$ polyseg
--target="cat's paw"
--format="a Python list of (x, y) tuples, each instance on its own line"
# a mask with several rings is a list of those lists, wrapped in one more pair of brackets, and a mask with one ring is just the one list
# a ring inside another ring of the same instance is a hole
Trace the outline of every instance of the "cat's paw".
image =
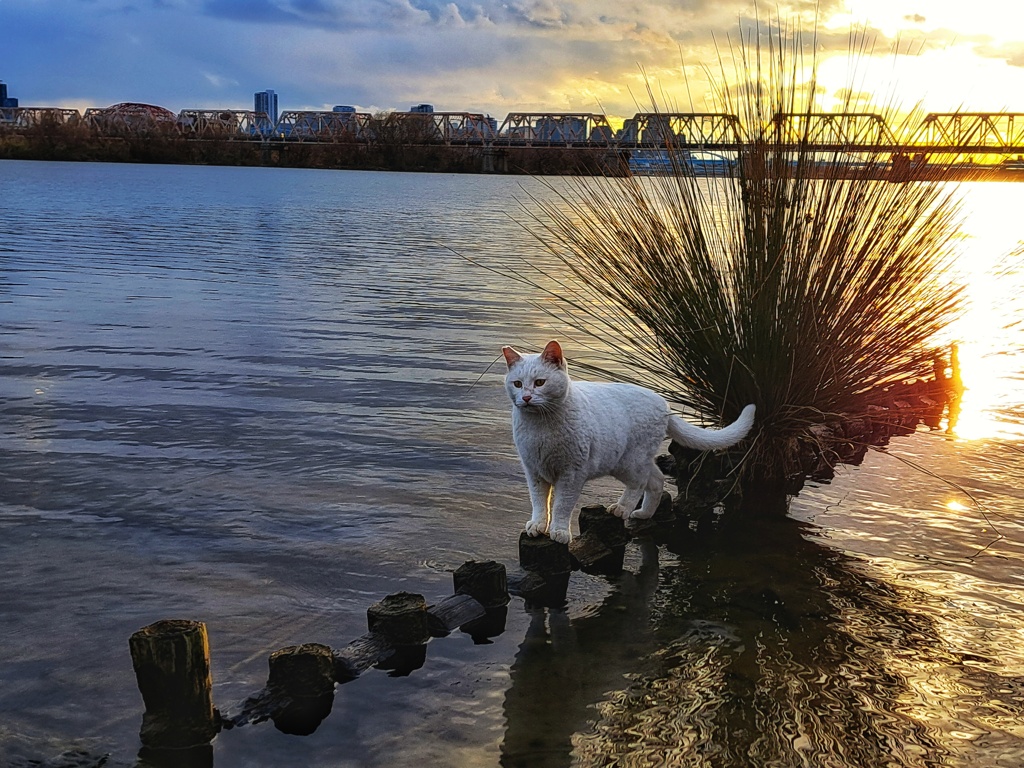
[(569, 544), (572, 537), (570, 531), (565, 529), (551, 529), (548, 534), (552, 541), (564, 544)]
[(528, 536), (535, 537), (546, 534), (548, 527), (546, 522), (536, 522), (532, 520), (526, 523), (525, 530)]
[(623, 518), (625, 519), (629, 517), (629, 511), (624, 508), (620, 505), (616, 503), (611, 505), (607, 508), (607, 512), (617, 517)]

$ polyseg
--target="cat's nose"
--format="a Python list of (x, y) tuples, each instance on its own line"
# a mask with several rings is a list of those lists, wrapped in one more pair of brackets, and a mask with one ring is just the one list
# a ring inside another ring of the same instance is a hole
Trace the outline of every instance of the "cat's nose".
[(532, 400), (532, 395), (523, 395), (522, 398), (523, 402), (528, 403)]

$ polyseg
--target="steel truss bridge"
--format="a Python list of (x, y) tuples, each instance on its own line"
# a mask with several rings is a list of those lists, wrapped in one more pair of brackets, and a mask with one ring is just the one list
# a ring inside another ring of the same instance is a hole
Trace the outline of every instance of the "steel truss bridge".
[[(498, 149), (516, 147), (553, 148), (664, 149), (737, 153), (748, 147), (740, 121), (736, 115), (721, 113), (637, 113), (615, 132), (603, 113), (509, 113), (502, 123), (479, 113), (447, 112), (394, 112), (379, 116), (355, 112), (285, 111), (275, 124), (265, 113), (240, 110), (183, 110), (177, 115), (163, 108), (144, 104), (125, 103), (102, 109), (78, 110), (35, 107), (0, 109), (0, 131), (25, 131), (53, 126), (84, 126), (98, 136), (177, 136), (187, 138), (279, 142), (348, 142), (462, 145)], [(825, 153), (887, 153), (925, 155), (994, 155), (1024, 158), (1024, 113), (998, 112), (928, 113), (918, 125), (894, 132), (880, 113), (805, 113), (777, 114), (767, 132), (773, 144)]]

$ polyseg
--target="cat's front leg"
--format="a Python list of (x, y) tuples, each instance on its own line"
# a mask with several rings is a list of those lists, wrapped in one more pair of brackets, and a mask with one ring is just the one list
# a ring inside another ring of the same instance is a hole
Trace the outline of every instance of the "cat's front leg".
[(553, 488), (551, 510), (551, 523), (548, 534), (551, 539), (561, 543), (568, 544), (572, 538), (571, 530), (573, 513), (583, 489), (584, 480), (582, 476), (569, 475), (565, 477), (558, 479)]
[(531, 500), (532, 510), (531, 518), (525, 526), (526, 533), (533, 538), (548, 532), (549, 503), (552, 486), (545, 480), (526, 470), (527, 481)]

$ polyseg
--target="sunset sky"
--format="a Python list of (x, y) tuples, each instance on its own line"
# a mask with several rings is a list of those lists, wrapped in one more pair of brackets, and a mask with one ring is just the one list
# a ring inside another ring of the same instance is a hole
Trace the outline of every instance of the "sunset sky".
[[(162, 105), (175, 112), (185, 108), (251, 109), (255, 90), (277, 90), (281, 109), (327, 109), (342, 103), (370, 112), (428, 102), (439, 111), (485, 111), (501, 120), (509, 112), (567, 111), (602, 112), (620, 119), (648, 106), (643, 76), (679, 111), (691, 108), (682, 85), (684, 67), (696, 111), (710, 106), (701, 99), (702, 66), (713, 66), (744, 20), (754, 18), (750, 0), (475, 0), (460, 2), (433, 0), (0, 0), (0, 78), (23, 106), (63, 106), (81, 108), (133, 101)], [(885, 95), (895, 90), (897, 101), (934, 110), (1024, 110), (1024, 4), (1002, 0), (823, 0), (818, 7), (823, 109), (850, 80), (847, 54), (850, 25), (867, 30), (878, 56), (860, 61), (855, 79), (859, 89)], [(761, 4), (761, 16), (780, 7), (784, 16), (801, 11), (810, 20), (814, 2)], [(908, 54), (892, 56), (895, 45)]]

